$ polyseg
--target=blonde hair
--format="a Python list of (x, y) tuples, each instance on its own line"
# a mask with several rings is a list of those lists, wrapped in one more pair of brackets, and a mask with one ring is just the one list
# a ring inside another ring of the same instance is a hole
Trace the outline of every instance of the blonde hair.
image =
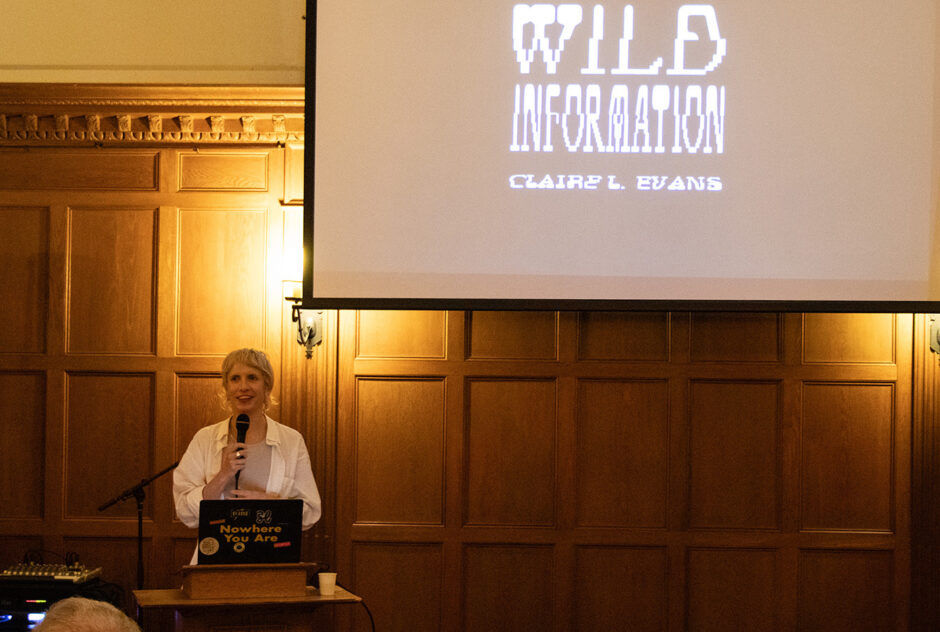
[(36, 628), (36, 632), (140, 632), (138, 625), (128, 616), (109, 603), (80, 597), (69, 597), (53, 604), (46, 613), (45, 617)]
[(231, 352), (223, 359), (221, 370), (221, 390), (219, 394), (224, 409), (230, 408), (227, 396), (227, 384), (229, 375), (236, 364), (241, 364), (257, 370), (262, 374), (265, 390), (265, 396), (263, 406), (265, 412), (272, 405), (277, 404), (271, 395), (274, 385), (274, 373), (271, 363), (263, 351), (250, 348), (243, 348)]

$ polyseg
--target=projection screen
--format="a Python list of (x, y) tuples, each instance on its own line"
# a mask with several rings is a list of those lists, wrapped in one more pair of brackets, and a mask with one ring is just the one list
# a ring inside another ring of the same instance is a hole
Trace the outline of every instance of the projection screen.
[(320, 306), (438, 304), (464, 300), (606, 305), (651, 301), (930, 302), (940, 300), (937, 248), (937, 3), (933, 0), (717, 0), (708, 5), (658, 1), (588, 3), (446, 2), (439, 0), (320, 0), (307, 6), (316, 15), (308, 30), (308, 123), (305, 234), (309, 266), (304, 290)]

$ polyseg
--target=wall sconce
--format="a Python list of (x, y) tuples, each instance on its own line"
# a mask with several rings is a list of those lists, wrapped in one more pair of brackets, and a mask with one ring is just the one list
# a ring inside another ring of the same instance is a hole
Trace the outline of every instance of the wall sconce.
[(930, 350), (935, 353), (940, 354), (940, 314), (928, 314), (929, 330), (929, 335), (928, 333)]
[(305, 348), (306, 359), (312, 358), (313, 347), (322, 342), (322, 332), (323, 312), (309, 309), (303, 309), (299, 304), (295, 303), (292, 307), (292, 322), (297, 322), (297, 342)]

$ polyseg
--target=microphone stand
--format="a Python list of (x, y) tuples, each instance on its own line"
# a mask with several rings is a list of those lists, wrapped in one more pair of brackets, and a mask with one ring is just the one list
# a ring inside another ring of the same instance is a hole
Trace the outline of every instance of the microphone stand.
[(114, 498), (101, 505), (97, 510), (100, 512), (119, 502), (126, 500), (132, 496), (136, 499), (138, 528), (137, 543), (137, 590), (143, 589), (143, 577), (144, 573), (143, 562), (143, 506), (146, 495), (145, 489), (151, 482), (175, 468), (180, 462), (176, 462), (148, 478), (143, 479), (137, 484), (124, 491)]

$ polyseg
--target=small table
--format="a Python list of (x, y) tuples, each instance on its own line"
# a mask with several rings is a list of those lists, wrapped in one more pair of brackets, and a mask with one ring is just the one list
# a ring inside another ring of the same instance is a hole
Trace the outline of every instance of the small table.
[(311, 615), (318, 607), (330, 604), (354, 604), (362, 602), (361, 598), (337, 586), (333, 595), (321, 596), (316, 588), (307, 585), (303, 595), (286, 597), (256, 597), (190, 598), (180, 589), (137, 590), (133, 591), (138, 611), (138, 619), (144, 632), (165, 632), (165, 628), (157, 627), (171, 614), (175, 623), (174, 632), (205, 632), (221, 626), (237, 626), (239, 630), (269, 630), (274, 626), (283, 626), (288, 632), (309, 632), (312, 628)]

